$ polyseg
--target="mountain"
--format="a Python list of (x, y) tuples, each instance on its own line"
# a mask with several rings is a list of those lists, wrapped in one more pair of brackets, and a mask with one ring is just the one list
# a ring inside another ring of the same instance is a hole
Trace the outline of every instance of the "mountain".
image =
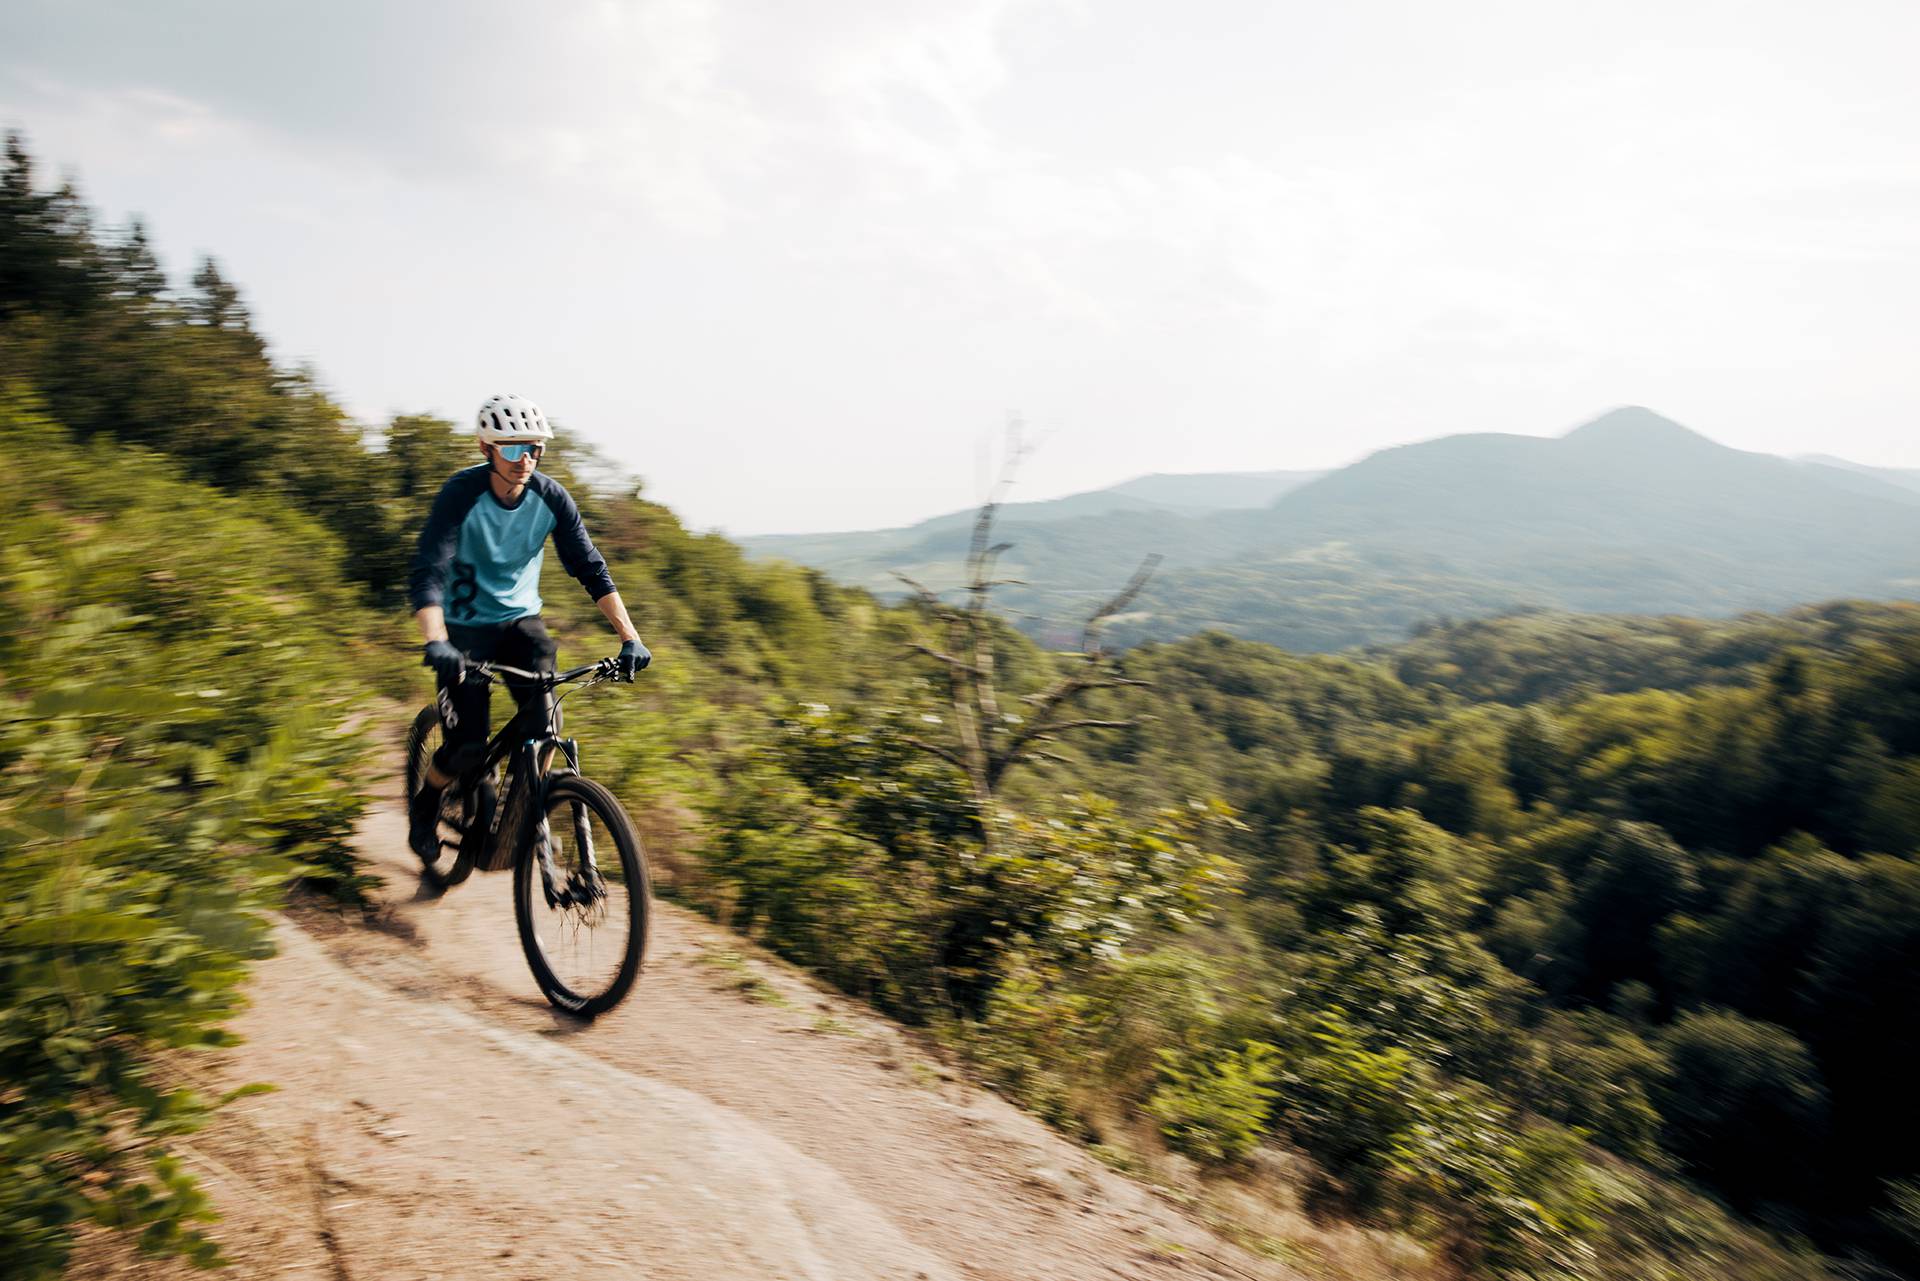
[(1099, 492), (1136, 498), (1191, 514), (1268, 506), (1284, 494), (1328, 474), (1323, 471), (1282, 470), (1244, 473), (1156, 473), (1140, 477)]
[[(1034, 586), (1008, 589), (1001, 603), (1038, 636), (1061, 641), (1099, 592), (1112, 589), (1150, 551), (1166, 557), (1160, 574), (1114, 631), (1122, 640), (1166, 639), (1211, 628), (1310, 651), (1396, 639), (1423, 621), (1533, 607), (1638, 613), (1728, 614), (1842, 596), (1910, 597), (1920, 592), (1920, 492), (1872, 472), (1731, 449), (1643, 407), (1612, 410), (1558, 437), (1470, 433), (1384, 450), (1346, 468), (1282, 488), (1268, 505), (1192, 513), (1163, 505), (1122, 506), (1037, 520), (1012, 508), (998, 532), (1014, 544), (1007, 570)], [(885, 591), (896, 568), (941, 587), (955, 580), (967, 522), (952, 516), (891, 535), (821, 536), (804, 549), (757, 540), (751, 550), (800, 558), (850, 582)], [(1137, 488), (1101, 493), (1138, 499)]]
[(1903, 488), (1920, 492), (1920, 469), (1908, 468), (1883, 468), (1859, 463), (1829, 455), (1820, 454), (1801, 455), (1795, 460), (1806, 466), (1835, 469), (1866, 476)]
[[(1082, 581), (1074, 566), (1097, 563), (1103, 566), (1121, 551), (1135, 562), (1168, 540), (1168, 530), (1179, 530), (1178, 541), (1208, 554), (1231, 554), (1233, 545), (1216, 542), (1194, 519), (1217, 513), (1262, 507), (1328, 473), (1296, 470), (1243, 473), (1149, 474), (1108, 488), (1050, 500), (1006, 503), (999, 511), (996, 526), (1002, 538), (1016, 543), (1009, 565), (1047, 574), (1056, 586)], [(752, 557), (788, 560), (822, 569), (844, 582), (884, 593), (898, 592), (897, 570), (939, 587), (956, 582), (977, 512), (972, 509), (938, 516), (904, 528), (838, 533), (755, 536), (739, 540)]]

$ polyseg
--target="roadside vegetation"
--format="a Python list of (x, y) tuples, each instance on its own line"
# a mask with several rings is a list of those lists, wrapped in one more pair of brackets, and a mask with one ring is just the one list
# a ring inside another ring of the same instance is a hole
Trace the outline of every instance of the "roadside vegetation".
[[(571, 488), (660, 662), (627, 697), (568, 700), (592, 772), (623, 796), (670, 892), (943, 1042), (982, 1078), (1121, 1166), (1212, 1206), (1281, 1197), (1292, 1211), (1406, 1234), (1437, 1277), (1805, 1279), (1920, 1264), (1920, 1112), (1910, 1100), (1920, 984), (1920, 609), (1852, 604), (1707, 624), (1529, 615), (1442, 627), (1374, 652), (1305, 657), (1213, 634), (1101, 656), (1049, 653), (987, 614), (958, 654), (941, 597), (898, 606), (692, 532), (563, 430), (547, 466)], [(428, 689), (399, 598), (414, 531), (440, 481), (473, 455), (447, 422), (404, 416), (368, 441), (309, 375), (278, 368), (212, 262), (175, 291), (136, 229), (101, 232), (76, 194), (42, 189), (17, 139), (0, 174), (0, 442), (33, 472), (8, 511), (0, 592), (0, 1254), (23, 1276), (56, 1276), (77, 1223), (136, 1229), (150, 1248), (212, 1261), (204, 1200), (166, 1146), (218, 1103), (166, 1089), (165, 1054), (216, 1046), (286, 886), (302, 880), (350, 902), (362, 888), (346, 844), (385, 714)], [(977, 709), (991, 705), (1003, 746), (1047, 713), (1051, 691), (1089, 669), (1101, 675), (983, 787)], [(574, 660), (611, 648), (590, 603), (550, 564), (549, 619)], [(1342, 1265), (1277, 1240), (1273, 1251), (1337, 1276)], [(956, 703), (955, 669), (941, 654), (989, 675)]]

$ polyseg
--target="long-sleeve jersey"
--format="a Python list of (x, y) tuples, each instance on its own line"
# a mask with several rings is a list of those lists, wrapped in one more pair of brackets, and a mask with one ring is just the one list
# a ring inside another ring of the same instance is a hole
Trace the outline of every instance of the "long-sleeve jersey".
[(436, 497), (418, 543), (410, 580), (410, 602), (414, 610), (439, 603), (450, 623), (472, 626), (492, 625), (539, 613), (543, 603), (538, 590), (546, 538), (551, 533), (565, 569), (597, 600), (616, 590), (608, 568), (586, 533), (577, 506), (561, 484), (535, 471), (515, 506), (504, 506), (491, 490), (489, 466), (483, 464), (455, 473)]

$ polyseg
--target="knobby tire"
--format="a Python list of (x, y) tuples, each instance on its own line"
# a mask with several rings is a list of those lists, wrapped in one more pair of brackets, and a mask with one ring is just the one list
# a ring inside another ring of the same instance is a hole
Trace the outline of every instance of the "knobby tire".
[[(562, 824), (571, 824), (571, 804), (583, 804), (613, 841), (614, 851), (595, 849), (596, 862), (603, 867), (617, 853), (627, 898), (628, 932), (618, 970), (611, 981), (597, 992), (575, 991), (555, 973), (541, 942), (534, 917), (535, 908), (546, 908), (539, 868), (530, 838), (519, 852), (513, 870), (516, 919), (528, 964), (542, 992), (556, 1008), (586, 1019), (605, 1012), (623, 999), (637, 978), (644, 962), (650, 912), (650, 879), (641, 844), (624, 809), (606, 788), (581, 776), (570, 774), (554, 779), (548, 787), (546, 810), (550, 829), (559, 834)], [(569, 834), (566, 853), (571, 856), (574, 844)]]

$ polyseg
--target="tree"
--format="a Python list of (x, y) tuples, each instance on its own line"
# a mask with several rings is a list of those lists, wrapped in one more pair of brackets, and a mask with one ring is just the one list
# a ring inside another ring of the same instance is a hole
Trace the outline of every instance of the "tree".
[(1125, 676), (1100, 638), (1100, 627), (1137, 598), (1161, 558), (1150, 555), (1126, 584), (1086, 619), (1073, 665), (1044, 690), (1025, 697), (1025, 714), (1004, 710), (996, 673), (996, 621), (987, 613), (993, 589), (1017, 581), (993, 577), (998, 559), (1012, 544), (992, 542), (992, 526), (999, 503), (998, 492), (982, 506), (974, 522), (967, 562), (966, 605), (951, 605), (937, 593), (904, 574), (895, 575), (912, 589), (930, 617), (944, 629), (945, 649), (915, 642), (909, 648), (938, 662), (944, 670), (955, 741), (949, 745), (912, 737), (912, 745), (950, 763), (966, 775), (983, 830), (991, 843), (996, 792), (1008, 770), (1027, 759), (1056, 759), (1043, 746), (1076, 729), (1131, 728), (1136, 721), (1073, 716), (1073, 704), (1093, 690), (1145, 686), (1146, 682)]
[(1623, 822), (1612, 825), (1598, 855), (1576, 883), (1573, 907), (1577, 937), (1568, 941), (1566, 953), (1579, 967), (1578, 991), (1596, 1001), (1604, 999), (1616, 983), (1638, 979), (1661, 989), (1668, 981), (1660, 963), (1658, 944), (1660, 928), (1668, 918), (1690, 906), (1701, 889), (1694, 859), (1661, 829), (1651, 824)]
[(1668, 1126), (1670, 1147), (1696, 1171), (1711, 1180), (1742, 1208), (1810, 1189), (1823, 1172), (1829, 1098), (1821, 1074), (1806, 1046), (1785, 1029), (1724, 1011), (1711, 1010), (1681, 1015), (1660, 1040), (1670, 1066), (1658, 1088), (1657, 1101)]
[(124, 240), (110, 247), (109, 255), (117, 292), (128, 302), (138, 304), (154, 304), (163, 297), (168, 287), (167, 279), (152, 249), (143, 222), (136, 219), (128, 230)]
[(426, 415), (398, 415), (391, 421), (385, 434), (385, 447), (395, 496), (419, 511), (408, 513), (423, 520), (428, 505), (451, 474), (474, 461), (471, 440), (459, 437), (452, 422)]
[(193, 292), (188, 298), (187, 309), (190, 319), (209, 328), (232, 335), (235, 348), (246, 357), (257, 360), (265, 359), (266, 343), (253, 331), (249, 311), (241, 300), (238, 288), (228, 281), (213, 258), (208, 256), (192, 278)]

